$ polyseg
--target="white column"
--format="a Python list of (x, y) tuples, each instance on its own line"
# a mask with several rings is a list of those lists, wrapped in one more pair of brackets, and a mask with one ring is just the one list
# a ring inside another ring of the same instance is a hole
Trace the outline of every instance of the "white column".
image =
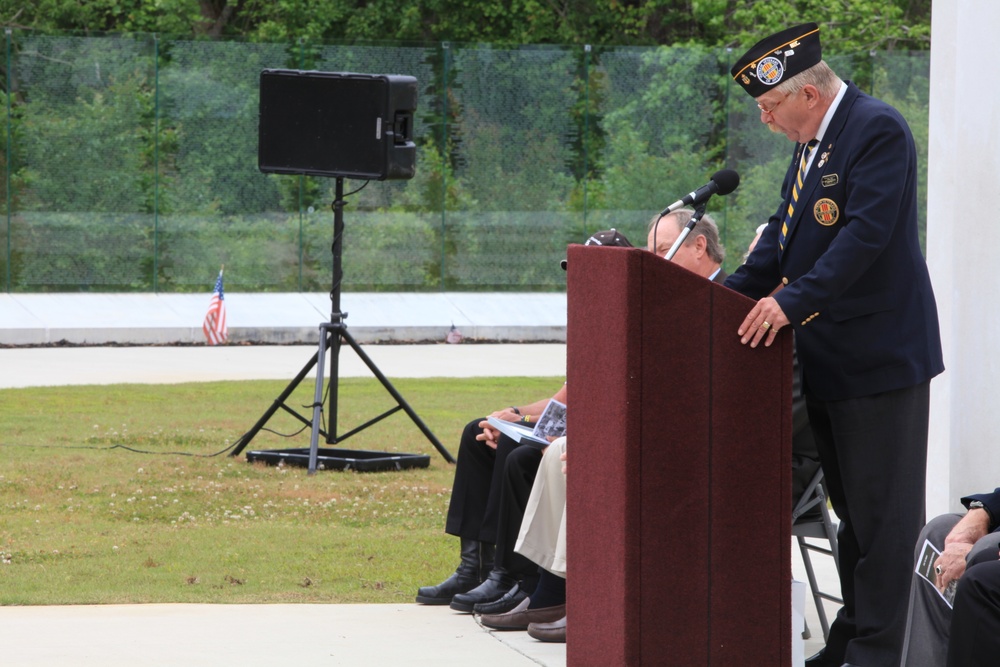
[(936, 0), (932, 6), (932, 38), (930, 91), (927, 256), (940, 313), (946, 371), (932, 382), (930, 435), (928, 461), (928, 517), (959, 509), (958, 497), (970, 493), (991, 491), (1000, 485), (1000, 265), (1000, 217), (997, 212), (1000, 201), (1000, 88), (989, 74), (1000, 61), (995, 32), (1000, 23), (1000, 2), (977, 0)]

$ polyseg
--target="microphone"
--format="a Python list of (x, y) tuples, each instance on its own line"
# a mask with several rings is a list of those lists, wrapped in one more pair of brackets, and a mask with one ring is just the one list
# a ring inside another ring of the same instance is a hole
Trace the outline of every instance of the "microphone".
[(661, 217), (683, 207), (692, 205), (696, 206), (706, 201), (714, 194), (727, 195), (737, 188), (741, 179), (736, 171), (729, 169), (722, 169), (712, 175), (709, 183), (683, 197), (683, 198), (673, 203), (661, 212)]

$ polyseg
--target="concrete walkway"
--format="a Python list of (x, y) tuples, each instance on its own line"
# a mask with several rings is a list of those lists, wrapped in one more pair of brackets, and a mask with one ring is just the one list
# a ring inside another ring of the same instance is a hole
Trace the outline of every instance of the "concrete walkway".
[[(317, 354), (317, 346), (297, 345), (282, 346), (268, 345), (226, 346), (208, 347), (203, 345), (180, 347), (66, 347), (0, 348), (0, 388), (119, 383), (160, 384), (222, 380), (291, 379)], [(565, 377), (565, 344), (504, 345), (500, 344), (449, 344), (441, 343), (421, 345), (363, 345), (362, 349), (388, 378), (455, 377)], [(339, 358), (339, 377), (371, 377), (369, 369), (350, 348), (344, 347)]]
[(537, 642), (523, 632), (493, 633), (481, 627), (470, 615), (456, 613), (445, 607), (423, 607), (416, 605), (229, 605), (155, 604), (129, 605), (36, 607), (0, 607), (0, 659), (5, 667), (274, 667), (278, 666), (383, 667), (391, 666), (462, 667), (558, 667), (566, 664), (565, 645)]

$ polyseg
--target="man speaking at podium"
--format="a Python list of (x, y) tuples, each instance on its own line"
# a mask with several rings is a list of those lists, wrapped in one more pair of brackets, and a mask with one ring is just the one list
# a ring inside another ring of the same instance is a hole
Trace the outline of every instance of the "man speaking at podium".
[(757, 42), (730, 70), (735, 80), (756, 101), (762, 123), (796, 143), (781, 191), (781, 203), (746, 262), (724, 284), (758, 301), (737, 329), (743, 343), (753, 347), (772, 344), (779, 329), (794, 327), (804, 392), (833, 507), (841, 521), (839, 545), (841, 589), (845, 603), (832, 626), (825, 650), (806, 662), (811, 665), (886, 667), (898, 665), (905, 622), (911, 550), (924, 522), (926, 459), (930, 379), (943, 371), (937, 310), (926, 264), (919, 246), (917, 216), (917, 154), (911, 133), (903, 117), (892, 107), (861, 92), (854, 84), (842, 81), (822, 60), (818, 25), (811, 23), (790, 28)]

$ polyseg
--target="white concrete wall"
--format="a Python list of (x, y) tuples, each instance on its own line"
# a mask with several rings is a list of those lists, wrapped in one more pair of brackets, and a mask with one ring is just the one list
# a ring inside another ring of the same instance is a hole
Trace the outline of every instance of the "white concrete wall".
[(927, 255), (941, 319), (946, 372), (932, 382), (931, 428), (928, 461), (928, 516), (959, 509), (958, 496), (1000, 487), (1000, 300), (1000, 223), (996, 212), (1000, 193), (1000, 88), (989, 74), (998, 64), (996, 30), (1000, 23), (1000, 3), (993, 0), (934, 0), (932, 11)]

